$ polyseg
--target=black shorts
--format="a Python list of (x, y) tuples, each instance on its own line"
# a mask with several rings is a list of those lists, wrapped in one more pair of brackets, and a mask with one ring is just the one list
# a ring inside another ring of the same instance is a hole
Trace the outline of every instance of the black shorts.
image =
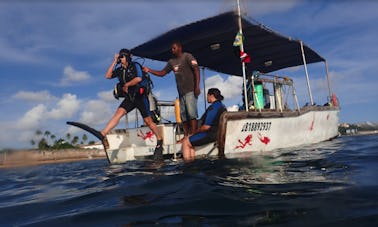
[(192, 146), (200, 146), (216, 141), (217, 137), (216, 139), (217, 134), (213, 132), (199, 132), (201, 133), (196, 133), (189, 137), (189, 140)]
[(143, 118), (150, 116), (151, 116), (150, 107), (148, 99), (145, 95), (136, 95), (135, 98), (130, 98), (130, 96), (126, 95), (126, 96), (120, 105), (119, 108), (121, 108), (125, 109), (127, 113), (131, 112), (134, 108), (137, 108), (140, 112)]

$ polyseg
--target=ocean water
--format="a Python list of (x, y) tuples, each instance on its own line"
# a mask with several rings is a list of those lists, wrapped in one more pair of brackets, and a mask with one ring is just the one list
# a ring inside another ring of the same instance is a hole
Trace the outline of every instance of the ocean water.
[(309, 146), (282, 150), (261, 154), (248, 153), (225, 159), (200, 159), (190, 163), (168, 160), (159, 164), (148, 161), (136, 161), (121, 165), (109, 165), (106, 160), (85, 161), (16, 168), (0, 169), (0, 226), (378, 226), (378, 135), (342, 137), (329, 141)]

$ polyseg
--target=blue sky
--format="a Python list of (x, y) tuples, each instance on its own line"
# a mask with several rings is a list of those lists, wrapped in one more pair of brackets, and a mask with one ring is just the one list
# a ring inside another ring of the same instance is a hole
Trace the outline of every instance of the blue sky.
[[(104, 74), (114, 55), (121, 48), (132, 48), (175, 27), (215, 15), (235, 8), (235, 1), (215, 0), (176, 1), (172, 0), (155, 1), (151, 0), (127, 1), (116, 0), (104, 1), (97, 0), (69, 1), (6, 1), (0, 1), (0, 126), (2, 130), (0, 137), (0, 148), (31, 148), (30, 140), (35, 138), (35, 130), (48, 130), (59, 138), (64, 138), (67, 132), (80, 137), (84, 132), (67, 126), (65, 121), (82, 121), (100, 130), (112, 115), (119, 103), (112, 96), (112, 89), (116, 81), (105, 79)], [(246, 14), (281, 34), (303, 40), (307, 44), (328, 60), (332, 89), (337, 95), (341, 104), (340, 122), (378, 122), (378, 99), (377, 82), (378, 52), (377, 40), (378, 2), (373, 0), (345, 1), (268, 0), (264, 1), (251, 0), (242, 2), (242, 9)], [(205, 70), (206, 87), (218, 87), (224, 95), (228, 106), (241, 103), (241, 78), (228, 76)], [(327, 100), (324, 63), (309, 65), (309, 74), (316, 104), (324, 104)], [(171, 73), (163, 78), (153, 77), (155, 95), (162, 100), (173, 100), (177, 95), (174, 78)], [(306, 94), (303, 68), (296, 67), (278, 73), (293, 76), (296, 80), (297, 92), (305, 94), (299, 97), (301, 106), (306, 102)], [(154, 69), (161, 69), (166, 63), (146, 59), (145, 64)], [(204, 108), (204, 100), (200, 98), (199, 103), (201, 115)], [(164, 110), (168, 115), (170, 110)], [(130, 118), (136, 115), (132, 113)]]

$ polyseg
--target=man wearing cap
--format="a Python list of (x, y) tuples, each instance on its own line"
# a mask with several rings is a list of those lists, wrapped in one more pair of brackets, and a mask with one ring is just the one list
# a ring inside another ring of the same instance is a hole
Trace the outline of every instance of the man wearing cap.
[(221, 114), (227, 109), (221, 101), (225, 98), (221, 94), (220, 90), (216, 88), (209, 88), (207, 95), (207, 102), (211, 104), (207, 109), (201, 118), (201, 125), (197, 132), (191, 136), (185, 137), (182, 143), (182, 149), (183, 157), (185, 161), (190, 161), (194, 160), (195, 156), (195, 151), (194, 147), (203, 145), (217, 140), (217, 136), (219, 121)]
[[(157, 143), (154, 154), (154, 159), (162, 159), (162, 154), (163, 148), (162, 146), (163, 142), (162, 138), (159, 133), (156, 125), (151, 118), (151, 114), (149, 106), (149, 102), (147, 96), (142, 92), (140, 92), (138, 85), (142, 80), (141, 75), (138, 75), (135, 63), (132, 62), (131, 57), (131, 52), (127, 49), (121, 49), (118, 54), (115, 54), (113, 61), (106, 72), (105, 77), (108, 79), (118, 78), (121, 85), (123, 85), (122, 89), (125, 94), (125, 96), (122, 102), (114, 114), (105, 127), (101, 132), (103, 136), (103, 142), (104, 146), (108, 145), (106, 138), (107, 133), (115, 127), (119, 122), (122, 117), (134, 109), (137, 108), (140, 112), (146, 125), (148, 126), (155, 135), (157, 139)], [(119, 64), (120, 62), (120, 67), (115, 67)]]

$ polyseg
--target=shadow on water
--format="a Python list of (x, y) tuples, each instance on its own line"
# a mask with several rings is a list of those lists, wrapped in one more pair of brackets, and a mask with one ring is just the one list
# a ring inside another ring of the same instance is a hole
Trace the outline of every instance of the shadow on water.
[[(378, 222), (377, 157), (377, 137), (367, 137), (342, 137), (335, 140), (300, 148), (281, 150), (259, 154), (253, 153), (238, 155), (224, 159), (213, 158), (196, 160), (190, 163), (176, 162), (170, 160), (160, 163), (145, 161), (135, 161), (122, 165), (111, 165), (98, 161), (40, 167), (26, 171), (22, 177), (15, 173), (19, 177), (12, 182), (6, 182), (8, 193), (0, 194), (1, 214), (10, 215), (6, 223), (19, 225), (44, 226), (145, 226), (153, 225), (170, 226), (308, 226), (375, 226)], [(5, 194), (10, 195), (9, 191), (17, 186), (21, 189), (13, 193), (11, 199), (4, 199)]]

